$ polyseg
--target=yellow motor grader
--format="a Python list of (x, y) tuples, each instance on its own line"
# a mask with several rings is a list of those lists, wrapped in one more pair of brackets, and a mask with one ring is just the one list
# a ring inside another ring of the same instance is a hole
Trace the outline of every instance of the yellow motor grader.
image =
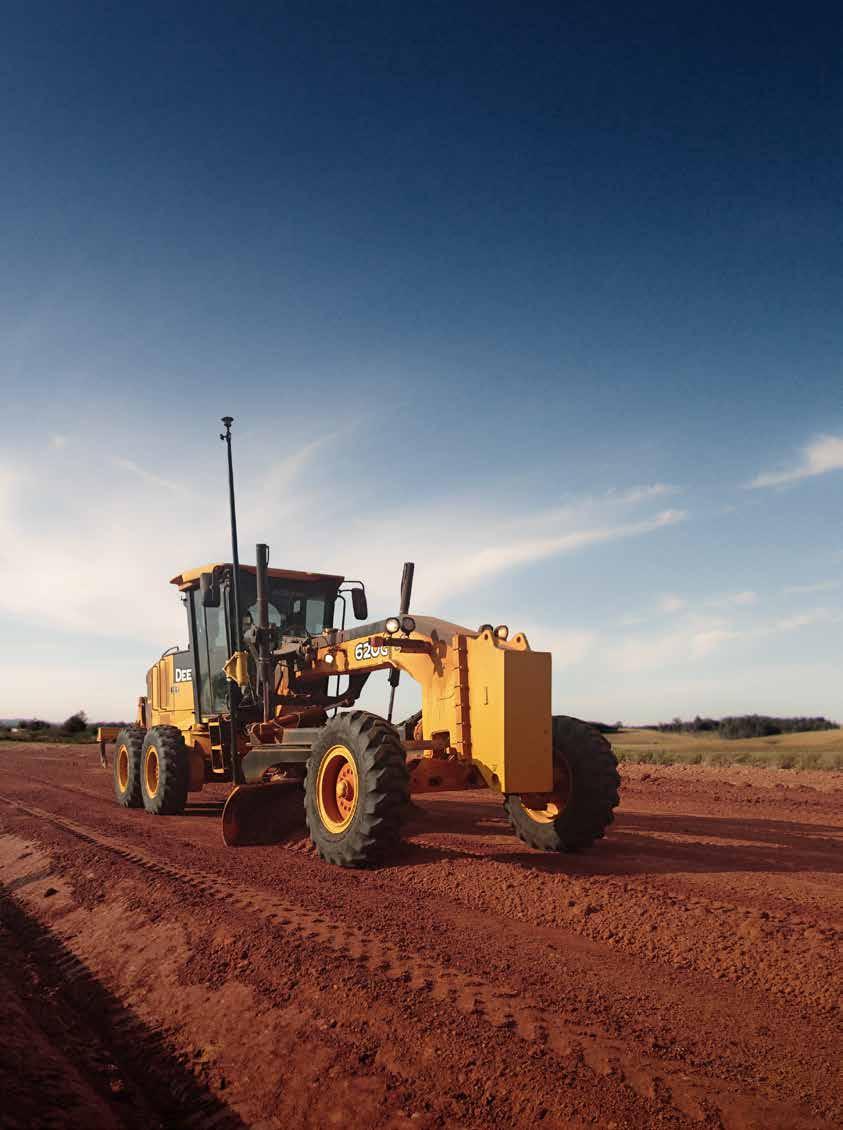
[[(607, 740), (597, 730), (576, 719), (551, 715), (551, 655), (531, 650), (524, 633), (510, 634), (506, 625), (482, 624), (476, 630), (410, 611), (413, 565), (405, 565), (398, 614), (370, 622), (364, 585), (340, 576), (269, 568), (267, 545), (256, 546), (256, 566), (239, 565), (231, 462), (230, 417), (225, 418), (231, 500), (233, 561), (187, 570), (174, 577), (187, 610), (189, 646), (165, 652), (147, 673), (146, 694), (139, 700), (137, 722), (116, 735), (113, 769), (115, 794), (119, 804), (161, 815), (182, 813), (189, 793), (214, 780), (235, 784), (222, 815), (226, 843), (252, 842), (290, 795), (302, 797), (308, 831), (320, 855), (331, 863), (357, 868), (384, 860), (399, 841), (402, 818), (412, 793), (485, 786), (501, 794), (508, 820), (521, 840), (538, 849), (567, 852), (584, 848), (603, 836), (618, 802), (618, 765)], [(366, 683), (378, 671), (388, 671), (391, 688), (387, 718), (354, 708)], [(402, 671), (421, 688), (421, 713), (398, 726), (392, 724), (393, 697)], [(348, 603), (362, 626), (346, 628)]]

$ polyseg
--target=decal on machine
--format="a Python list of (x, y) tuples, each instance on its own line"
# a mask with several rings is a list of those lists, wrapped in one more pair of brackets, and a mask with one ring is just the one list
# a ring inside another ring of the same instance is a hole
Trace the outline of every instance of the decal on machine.
[(389, 649), (386, 647), (372, 647), (371, 642), (368, 640), (359, 643), (355, 646), (354, 653), (354, 657), (357, 661), (381, 658), (389, 658)]
[(175, 667), (175, 683), (192, 682), (192, 667), (179, 668), (181, 667)]

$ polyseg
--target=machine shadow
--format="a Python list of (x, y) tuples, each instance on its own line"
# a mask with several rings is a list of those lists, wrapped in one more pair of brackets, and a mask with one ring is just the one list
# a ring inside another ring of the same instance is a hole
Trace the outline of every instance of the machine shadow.
[[(843, 828), (820, 824), (792, 823), (788, 821), (676, 814), (667, 815), (620, 812), (605, 838), (583, 853), (546, 854), (526, 848), (515, 837), (498, 805), (485, 799), (459, 800), (457, 794), (437, 794), (435, 799), (421, 796), (421, 804), (414, 803), (405, 827), (406, 842), (395, 866), (407, 866), (481, 857), (534, 871), (556, 874), (603, 876), (675, 872), (769, 872), (790, 874), (797, 870), (843, 874)], [(412, 838), (442, 834), (444, 843), (414, 842)], [(454, 839), (465, 841), (465, 847), (454, 846)], [(511, 837), (511, 846), (500, 843), (504, 837)]]
[[(6, 892), (0, 888), (0, 927), (4, 935), (4, 972), (11, 974), (37, 1026), (106, 1103), (114, 1102), (115, 1086), (121, 1097), (121, 1119), (128, 1126), (212, 1125), (220, 1130), (239, 1130), (247, 1124), (197, 1077), (184, 1058), (168, 1045), (165, 1034), (148, 1026), (140, 1017), (113, 995), (72, 950)], [(38, 1094), (37, 1063), (33, 1063), (33, 1078), (27, 1078), (27, 1068), (14, 1081), (14, 1088), (4, 1088), (4, 1114), (15, 1117), (17, 1107)], [(46, 1121), (37, 1125), (70, 1125), (60, 1118), (54, 1122), (44, 1110)]]

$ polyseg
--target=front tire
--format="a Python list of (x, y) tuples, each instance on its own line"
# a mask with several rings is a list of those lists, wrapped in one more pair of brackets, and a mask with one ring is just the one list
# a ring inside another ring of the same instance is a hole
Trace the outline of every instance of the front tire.
[(162, 725), (150, 729), (144, 738), (141, 756), (140, 785), (143, 804), (147, 811), (155, 815), (176, 815), (184, 812), (189, 784), (189, 767), (188, 754), (182, 733), (176, 726)]
[(395, 727), (376, 715), (356, 710), (336, 717), (327, 723), (313, 743), (305, 781), (305, 813), (310, 836), (320, 856), (328, 862), (345, 867), (362, 867), (381, 862), (399, 842), (401, 817), (409, 794), (409, 781), (403, 747)]
[(510, 823), (519, 838), (533, 848), (546, 851), (571, 852), (585, 849), (604, 836), (606, 828), (614, 821), (614, 808), (618, 805), (620, 780), (616, 759), (609, 742), (597, 730), (580, 720), (565, 716), (555, 716), (553, 720), (554, 793), (542, 809), (528, 808), (517, 794), (508, 794), (504, 800), (504, 807)]
[(142, 749), (145, 733), (142, 728), (131, 726), (121, 730), (117, 737), (113, 762), (113, 778), (115, 798), (120, 806), (127, 808), (137, 808), (143, 805), (140, 780)]

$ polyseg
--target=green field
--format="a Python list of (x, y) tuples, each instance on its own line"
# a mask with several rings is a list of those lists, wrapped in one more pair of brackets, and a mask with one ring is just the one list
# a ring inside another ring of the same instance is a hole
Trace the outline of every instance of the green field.
[(843, 729), (785, 734), (759, 738), (724, 740), (711, 733), (692, 734), (663, 732), (652, 730), (623, 730), (616, 734), (608, 735), (619, 761), (660, 765), (683, 764), (699, 764), (716, 766), (747, 765), (788, 769), (843, 769)]

